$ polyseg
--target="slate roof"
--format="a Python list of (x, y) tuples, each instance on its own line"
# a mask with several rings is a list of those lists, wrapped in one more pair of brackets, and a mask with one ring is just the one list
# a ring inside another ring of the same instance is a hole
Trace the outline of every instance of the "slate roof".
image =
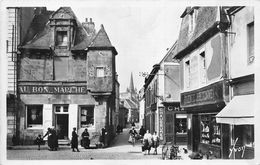
[[(223, 8), (215, 7), (195, 7), (193, 8), (187, 7), (184, 13), (180, 16), (182, 17), (182, 21), (178, 39), (177, 49), (176, 56), (178, 58), (180, 58), (185, 49), (191, 51), (195, 48), (197, 47), (219, 31), (218, 26), (220, 25), (222, 29), (227, 28), (227, 27), (229, 23), (228, 18)], [(197, 16), (195, 22), (195, 26), (193, 31), (190, 35), (189, 32), (189, 14), (193, 9), (197, 10)], [(194, 46), (195, 43), (197, 43), (197, 46)]]
[[(39, 41), (39, 42), (34, 44), (35, 41), (39, 39), (41, 40), (46, 37), (42, 37), (44, 36), (48, 33), (49, 27), (48, 22), (51, 15), (54, 11), (44, 11), (37, 15), (35, 15), (33, 19), (25, 37), (21, 45), (24, 45), (24, 48), (33, 48), (40, 49), (42, 48), (41, 44), (45, 45), (47, 45), (42, 42), (49, 42), (47, 41)], [(48, 46), (49, 48), (49, 45)]]
[(126, 105), (129, 105), (125, 107), (128, 107), (126, 108), (134, 109), (138, 109), (138, 105), (136, 105), (133, 101), (129, 99), (125, 99)]
[(55, 14), (59, 12), (61, 10), (72, 17), (69, 19), (75, 19), (76, 23), (76, 35), (75, 39), (74, 44), (71, 48), (72, 51), (81, 50), (85, 50), (89, 48), (95, 49), (96, 48), (106, 49), (107, 48), (111, 49), (114, 53), (115, 55), (117, 54), (116, 50), (112, 45), (106, 32), (103, 25), (101, 25), (101, 29), (99, 31), (95, 36), (89, 35), (88, 34), (81, 23), (77, 20), (77, 18), (74, 13), (71, 9), (70, 7), (62, 7), (55, 11), (56, 12), (51, 11), (38, 15), (35, 16), (31, 24), (24, 41), (21, 45), (21, 48), (26, 49), (50, 49), (50, 46), (55, 44), (54, 43), (53, 36), (54, 32), (50, 25), (50, 19), (55, 19)]

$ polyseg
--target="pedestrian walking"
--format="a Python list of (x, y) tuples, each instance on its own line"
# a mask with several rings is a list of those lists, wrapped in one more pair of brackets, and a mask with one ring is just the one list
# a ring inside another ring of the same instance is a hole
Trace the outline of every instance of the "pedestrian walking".
[(88, 129), (86, 128), (82, 134), (81, 136), (82, 138), (82, 145), (85, 149), (89, 148), (90, 142)]
[(145, 152), (145, 155), (147, 150), (149, 155), (150, 153), (151, 146), (152, 144), (152, 136), (149, 132), (149, 130), (147, 130), (144, 136), (143, 141), (142, 151)]
[(49, 128), (48, 127), (47, 131), (43, 137), (43, 138), (47, 136), (48, 136), (47, 138), (48, 148), (49, 146), (49, 151), (54, 151), (55, 149), (55, 137), (53, 129)]
[(74, 126), (72, 133), (72, 137), (71, 144), (72, 152), (75, 152), (74, 148), (75, 150), (76, 148), (77, 152), (80, 152), (78, 148), (78, 136), (76, 132), (76, 128)]
[(159, 135), (158, 137), (156, 130), (152, 136), (152, 146), (154, 149), (154, 154), (158, 155), (157, 154), (157, 148), (159, 145)]
[(105, 128), (102, 128), (101, 131), (100, 141), (103, 145), (104, 148), (106, 145), (106, 137), (105, 139), (106, 133), (107, 133)]
[(137, 132), (135, 129), (135, 127), (131, 127), (133, 128), (129, 131), (130, 137), (129, 135), (129, 140), (128, 141), (133, 144), (134, 147), (135, 145), (135, 139), (138, 133)]
[(141, 136), (142, 139), (144, 137), (145, 131), (144, 127), (142, 125), (139, 131), (139, 135)]
[(135, 123), (133, 121), (131, 126), (134, 127), (135, 127)]

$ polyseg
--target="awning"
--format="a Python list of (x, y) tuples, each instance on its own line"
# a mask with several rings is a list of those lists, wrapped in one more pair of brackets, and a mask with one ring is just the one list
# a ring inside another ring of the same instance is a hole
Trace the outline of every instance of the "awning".
[(244, 95), (236, 96), (223, 108), (221, 112), (219, 112), (216, 116), (216, 121), (217, 123), (221, 123), (235, 125), (250, 125), (254, 124), (254, 110), (255, 104), (254, 100), (254, 96), (253, 94), (251, 95)]

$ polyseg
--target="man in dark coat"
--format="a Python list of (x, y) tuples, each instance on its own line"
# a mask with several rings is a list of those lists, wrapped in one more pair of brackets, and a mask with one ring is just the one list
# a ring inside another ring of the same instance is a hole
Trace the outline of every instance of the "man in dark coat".
[(44, 138), (46, 136), (48, 136), (47, 140), (50, 152), (51, 151), (55, 150), (54, 149), (54, 143), (53, 136), (53, 132), (51, 128), (48, 128), (47, 131), (43, 137)]
[(139, 136), (140, 134), (142, 139), (143, 137), (146, 132), (143, 126), (142, 125), (139, 131)]
[(71, 147), (73, 152), (75, 152), (74, 148), (75, 149), (77, 149), (77, 152), (80, 152), (78, 148), (78, 136), (76, 132), (76, 128), (74, 126), (72, 133)]
[(88, 148), (89, 148), (90, 142), (89, 135), (87, 127), (82, 134), (81, 137), (82, 135), (82, 144), (85, 149)]

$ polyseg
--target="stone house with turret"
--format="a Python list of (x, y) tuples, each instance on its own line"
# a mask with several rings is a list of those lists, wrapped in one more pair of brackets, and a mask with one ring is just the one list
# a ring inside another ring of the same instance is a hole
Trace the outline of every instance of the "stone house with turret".
[(37, 135), (46, 133), (48, 127), (54, 127), (57, 132), (59, 143), (68, 142), (71, 138), (72, 128), (76, 126), (79, 136), (86, 127), (90, 133), (91, 139), (91, 144), (95, 144), (99, 143), (99, 138), (102, 128), (105, 128), (107, 132), (106, 145), (111, 141), (115, 134), (115, 122), (116, 102), (116, 86), (120, 87), (116, 79), (115, 61), (117, 53), (116, 49), (111, 43), (103, 25), (100, 28), (96, 33), (94, 21), (86, 19), (86, 22), (80, 23), (70, 7), (62, 7), (47, 16), (43, 14), (34, 18), (28, 31), (24, 41), (19, 48), (20, 52), (18, 62), (18, 96), (20, 101), (19, 106), (19, 137), (20, 144), (31, 144)]

